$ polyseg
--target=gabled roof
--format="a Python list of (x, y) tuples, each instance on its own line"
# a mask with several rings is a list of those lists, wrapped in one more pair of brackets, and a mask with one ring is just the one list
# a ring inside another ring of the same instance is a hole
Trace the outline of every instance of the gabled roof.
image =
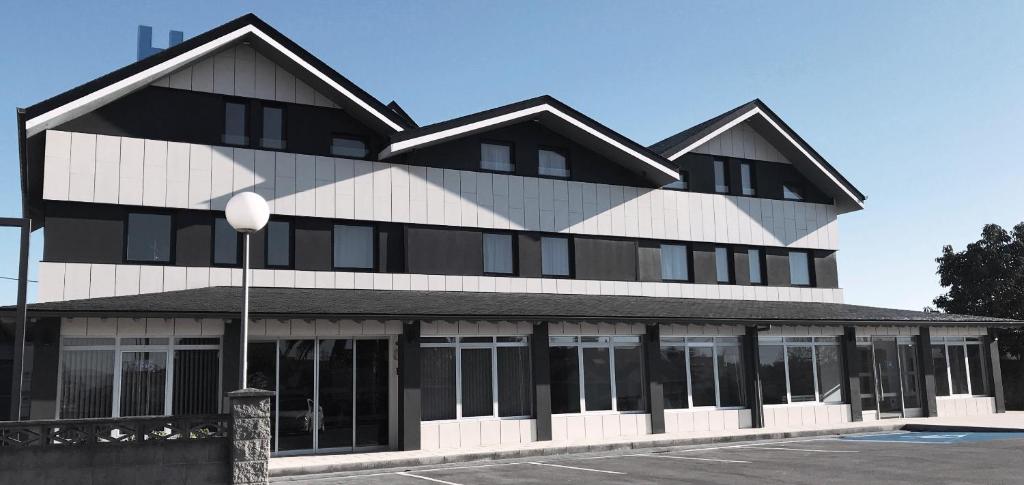
[[(474, 318), (493, 320), (528, 320), (541, 321), (584, 320), (711, 324), (830, 324), (834, 325), (883, 324), (919, 325), (924, 324), (1019, 326), (1024, 322), (996, 318), (913, 311), (831, 303), (674, 298), (661, 297), (507, 293), (279, 288), (251, 287), (251, 315), (255, 318), (453, 319)], [(237, 317), (241, 309), (241, 287), (212, 287), (158, 293), (31, 304), (28, 308), (29, 316), (90, 316), (94, 317), (177, 316), (224, 318)], [(13, 313), (14, 307), (0, 307), (0, 314)]]
[(793, 162), (794, 166), (819, 187), (836, 199), (837, 207), (843, 212), (862, 209), (866, 197), (793, 130), (764, 103), (759, 99), (755, 99), (664, 139), (651, 145), (650, 149), (673, 161), (686, 154), (740, 123), (747, 122), (763, 137), (774, 145)]
[(660, 155), (601, 124), (552, 97), (547, 95), (529, 99), (392, 135), (392, 143), (379, 155), (382, 159), (414, 150), (520, 122), (533, 120), (560, 134), (605, 156), (628, 169), (645, 177), (660, 186), (679, 179), (677, 169)]
[(407, 120), (367, 93), (333, 69), (253, 14), (247, 14), (158, 53), (83, 84), (25, 109), (25, 127), (28, 137), (110, 102), (135, 90), (148, 85), (155, 80), (201, 58), (212, 54), (225, 47), (244, 41), (252, 42), (266, 49), (280, 62), (294, 66), (336, 103), (357, 116), (386, 133), (398, 132), (411, 127)]

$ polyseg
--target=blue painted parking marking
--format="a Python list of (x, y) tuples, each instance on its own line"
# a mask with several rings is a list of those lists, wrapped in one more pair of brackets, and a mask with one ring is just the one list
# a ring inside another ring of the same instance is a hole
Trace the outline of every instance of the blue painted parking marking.
[(839, 437), (840, 439), (854, 441), (889, 442), (894, 442), (924, 444), (950, 444), (966, 442), (979, 442), (1001, 440), (1024, 439), (1024, 432), (901, 432), (897, 433), (889, 433), (865, 435), (851, 435)]

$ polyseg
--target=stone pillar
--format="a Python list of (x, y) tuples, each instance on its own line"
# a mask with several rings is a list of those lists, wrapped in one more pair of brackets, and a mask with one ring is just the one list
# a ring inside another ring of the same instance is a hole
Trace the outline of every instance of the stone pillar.
[(751, 414), (751, 428), (764, 428), (764, 412), (762, 391), (759, 372), (760, 368), (758, 329), (756, 325), (746, 326), (742, 342), (742, 347), (745, 377), (745, 385), (747, 405)]
[(550, 383), (549, 330), (548, 322), (538, 322), (533, 325), (533, 333), (530, 339), (531, 355), (531, 366), (533, 382), (533, 417), (535, 418), (536, 434), (536, 441), (550, 441), (552, 437), (552, 429)]
[(271, 449), (271, 400), (275, 392), (256, 389), (242, 389), (227, 393), (231, 413), (230, 451), (232, 484), (267, 484), (269, 480), (269, 461)]
[(648, 411), (651, 417), (651, 434), (662, 434), (666, 432), (665, 425), (664, 398), (663, 382), (664, 376), (660, 348), (660, 326), (656, 324), (646, 325), (646, 333), (643, 339), (643, 352), (646, 363), (646, 367), (648, 406)]
[(863, 420), (862, 401), (860, 391), (860, 369), (861, 365), (857, 347), (856, 327), (846, 326), (841, 337), (841, 349), (843, 369), (842, 391), (843, 401), (849, 404), (851, 421), (858, 422)]

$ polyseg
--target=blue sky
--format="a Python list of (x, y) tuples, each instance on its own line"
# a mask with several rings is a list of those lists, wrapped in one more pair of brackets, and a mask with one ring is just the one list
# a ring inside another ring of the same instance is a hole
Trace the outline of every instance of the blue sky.
[[(849, 303), (919, 309), (940, 293), (934, 260), (945, 243), (960, 247), (977, 238), (984, 223), (997, 223), (1007, 227), (1024, 220), (1024, 124), (1024, 2), (623, 2), (619, 1), (499, 2), (187, 2), (169, 2), (108, 2), (103, 8), (91, 2), (11, 2), (0, 20), (0, 71), (5, 73), (0, 99), (0, 175), (0, 217), (21, 215), (14, 108), (30, 105), (134, 61), (137, 24), (153, 25), (157, 46), (165, 42), (167, 29), (183, 30), (187, 38), (251, 10), (381, 100), (397, 99), (422, 125), (542, 94), (552, 95), (645, 145), (759, 96), (869, 197), (866, 210), (840, 217), (840, 281)], [(0, 277), (17, 275), (17, 232), (0, 229)], [(0, 278), (0, 303), (14, 302), (15, 282)], [(42, 258), (42, 237), (33, 237), (32, 261)]]

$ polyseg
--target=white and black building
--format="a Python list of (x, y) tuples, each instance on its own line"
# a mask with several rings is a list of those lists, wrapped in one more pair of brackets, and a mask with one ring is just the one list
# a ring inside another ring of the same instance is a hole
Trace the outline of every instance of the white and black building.
[(272, 221), (253, 240), (248, 384), (274, 391), (274, 453), (285, 454), (384, 449), (437, 449), (758, 427), (786, 429), (892, 417), (1001, 413), (1004, 400), (992, 327), (1019, 324), (1005, 320), (845, 305), (837, 274), (838, 217), (864, 207), (865, 196), (758, 99), (647, 147), (551, 97), (543, 96), (421, 127), (397, 103), (383, 104), (254, 15), (247, 15), (18, 112), (24, 211), (46, 235), (36, 303), (29, 308), (31, 382), (25, 398), (26, 417), (45, 419), (219, 412), (223, 394), (239, 386), (241, 244), (222, 214), (232, 194), (253, 190), (270, 202)]

